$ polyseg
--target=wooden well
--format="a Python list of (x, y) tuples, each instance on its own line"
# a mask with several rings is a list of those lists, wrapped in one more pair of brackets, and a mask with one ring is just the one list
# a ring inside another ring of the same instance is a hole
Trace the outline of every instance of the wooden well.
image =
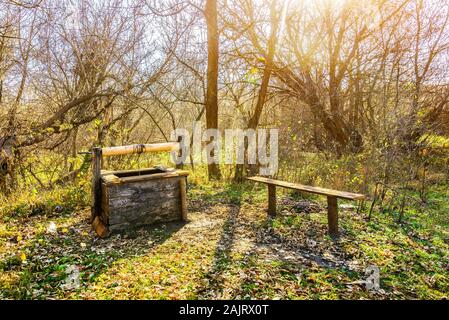
[[(134, 170), (114, 171), (101, 170), (102, 157), (125, 154), (147, 152), (154, 152), (154, 145), (138, 145), (134, 146), (107, 148), (95, 148), (93, 152), (93, 173), (92, 194), (93, 200), (91, 221), (94, 229), (100, 237), (106, 237), (112, 232), (123, 231), (157, 223), (162, 223), (187, 219), (186, 190), (187, 171), (158, 167)], [(161, 148), (161, 144), (157, 144), (157, 152), (176, 150), (177, 144), (166, 144)], [(125, 148), (126, 152), (120, 152)]]
[(180, 170), (169, 170), (158, 168), (147, 168), (149, 169), (122, 171), (101, 171), (101, 178), (102, 197), (101, 208), (101, 217), (104, 224), (106, 224), (111, 232), (125, 230), (152, 224), (186, 219), (186, 179), (188, 172)]

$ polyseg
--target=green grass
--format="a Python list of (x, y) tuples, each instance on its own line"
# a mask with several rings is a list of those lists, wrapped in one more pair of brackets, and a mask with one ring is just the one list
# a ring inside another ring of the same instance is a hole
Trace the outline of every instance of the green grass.
[[(325, 198), (308, 197), (320, 203), (323, 211), (309, 214), (295, 212), (288, 205), (300, 199), (279, 189), (278, 216), (274, 219), (266, 219), (266, 187), (252, 184), (203, 183), (192, 179), (189, 189), (189, 223), (160, 225), (100, 240), (95, 237), (89, 226), (88, 190), (83, 187), (62, 188), (43, 193), (21, 194), (0, 207), (0, 298), (17, 299), (202, 299), (206, 298), (241, 299), (435, 299), (448, 298), (449, 288), (449, 200), (448, 186), (432, 186), (428, 191), (426, 205), (407, 207), (403, 221), (399, 224), (394, 213), (373, 212), (371, 221), (367, 221), (367, 209), (358, 214), (353, 210), (340, 210), (341, 237), (335, 242), (326, 235), (327, 225), (325, 210)], [(381, 291), (368, 291), (359, 281), (365, 279), (365, 268), (371, 265), (379, 266)], [(80, 270), (80, 288), (75, 290), (64, 289), (67, 268), (75, 264)], [(46, 232), (50, 221), (58, 226), (55, 234)], [(63, 210), (55, 210), (56, 206), (63, 206)]]
[(86, 207), (89, 204), (90, 198), (88, 189), (86, 185), (76, 185), (78, 186), (60, 187), (47, 191), (37, 191), (36, 189), (32, 189), (28, 192), (22, 192), (14, 194), (10, 198), (0, 201), (0, 217), (4, 220), (31, 217), (31, 216), (40, 215), (52, 216), (69, 214), (80, 208)]

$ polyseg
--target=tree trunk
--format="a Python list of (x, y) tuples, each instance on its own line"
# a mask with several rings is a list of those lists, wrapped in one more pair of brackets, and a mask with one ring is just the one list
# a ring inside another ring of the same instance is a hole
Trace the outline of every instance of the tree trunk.
[[(207, 26), (208, 55), (207, 78), (207, 89), (205, 101), (206, 109), (206, 129), (218, 129), (218, 76), (219, 46), (219, 38), (217, 20), (217, 0), (207, 0), (204, 12)], [(208, 157), (208, 173), (209, 179), (220, 179), (221, 176), (220, 172), (219, 165), (211, 160), (214, 156), (213, 151)]]
[[(265, 68), (263, 73), (262, 82), (259, 91), (256, 106), (253, 114), (248, 122), (248, 128), (256, 130), (259, 124), (260, 119), (266, 99), (270, 78), (272, 73), (274, 56), (275, 54), (278, 37), (278, 30), (282, 19), (285, 13), (286, 5), (284, 3), (281, 15), (276, 15), (276, 1), (272, 0), (270, 8), (271, 32), (267, 47), (267, 51), (265, 55)], [(237, 164), (234, 179), (237, 182), (242, 181), (247, 162), (248, 143), (245, 142), (244, 149), (245, 147), (245, 164)], [(257, 170), (258, 164), (253, 165), (249, 165), (251, 174), (254, 174)]]

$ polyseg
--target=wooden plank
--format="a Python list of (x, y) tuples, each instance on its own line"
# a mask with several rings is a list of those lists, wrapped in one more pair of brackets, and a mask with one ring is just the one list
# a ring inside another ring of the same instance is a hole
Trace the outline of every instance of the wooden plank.
[(187, 208), (186, 189), (186, 179), (185, 177), (181, 177), (179, 181), (179, 191), (180, 205), (181, 217), (183, 221), (187, 221)]
[(188, 176), (189, 172), (184, 170), (178, 170), (178, 171), (153, 174), (136, 176), (122, 177), (118, 177), (112, 174), (110, 174), (103, 176), (103, 181), (108, 185), (118, 184), (122, 184), (134, 182), (139, 182), (144, 181), (161, 179), (173, 177)]
[(92, 169), (92, 198), (91, 217), (90, 222), (92, 223), (96, 217), (101, 215), (101, 170), (102, 156), (102, 152), (101, 148), (95, 147), (97, 148), (93, 148)]
[(328, 230), (330, 237), (334, 237), (338, 236), (338, 202), (337, 197), (329, 196), (327, 197), (328, 209)]
[(121, 170), (117, 170), (113, 171), (109, 170), (102, 170), (101, 172), (102, 176), (115, 175), (119, 177), (120, 176), (142, 175), (158, 173), (167, 172), (172, 172), (176, 170), (177, 169), (172, 168), (158, 167), (151, 167), (147, 168), (135, 169)]
[(167, 172), (155, 174), (148, 175), (136, 176), (127, 177), (119, 178), (121, 182), (121, 183), (125, 183), (141, 181), (154, 180), (159, 179), (163, 179), (171, 177), (175, 177), (186, 176), (190, 173), (188, 171), (178, 170), (180, 171), (171, 172)]
[(119, 232), (136, 229), (137, 228), (149, 226), (160, 223), (165, 223), (179, 221), (179, 217), (173, 218), (169, 220), (163, 220), (157, 217), (156, 216), (156, 220), (141, 224), (142, 223), (138, 223), (130, 222), (132, 223), (127, 222), (116, 224), (110, 225), (109, 228), (110, 232), (114, 233), (115, 232)]
[(109, 205), (111, 209), (115, 211), (120, 210), (124, 210), (129, 208), (133, 208), (136, 210), (141, 207), (145, 208), (147, 205), (152, 207), (166, 200), (175, 199), (179, 199), (179, 189), (177, 188), (170, 192), (170, 194), (162, 193), (153, 193), (146, 196), (129, 198), (117, 198), (109, 200)]
[(174, 191), (179, 189), (179, 181), (182, 177), (172, 177), (167, 179), (157, 180), (150, 180), (117, 185), (113, 185), (107, 186), (109, 194), (109, 200), (120, 199), (134, 199), (131, 201), (138, 201), (145, 198), (150, 197), (154, 194), (158, 196), (165, 193), (169, 194)]
[(178, 198), (174, 198), (170, 199), (164, 199), (157, 203), (152, 204), (146, 203), (139, 204), (139, 206), (122, 208), (116, 208), (110, 212), (109, 225), (125, 223), (134, 223), (137, 225), (141, 225), (150, 224), (156, 221), (165, 221), (180, 220), (181, 218), (179, 207), (180, 206)]
[(253, 181), (287, 188), (302, 191), (339, 198), (342, 198), (350, 200), (361, 200), (366, 197), (362, 194), (353, 193), (335, 190), (318, 187), (309, 186), (300, 184), (271, 179), (262, 177), (248, 177), (247, 179)]
[(268, 185), (268, 212), (269, 216), (274, 217), (276, 216), (276, 187), (273, 185)]
[(102, 153), (104, 157), (123, 155), (136, 154), (154, 152), (165, 152), (178, 151), (180, 148), (180, 144), (176, 142), (171, 142), (167, 143), (143, 144), (130, 145), (126, 146), (107, 147), (102, 149)]
[(157, 223), (164, 223), (176, 221), (180, 221), (179, 203), (173, 206), (173, 210), (161, 209), (162, 210), (154, 212), (158, 214), (150, 215), (145, 215), (137, 217), (139, 218), (118, 220), (113, 223), (109, 225), (109, 229), (112, 233), (117, 230), (121, 230), (132, 229), (144, 226), (148, 226)]
[(130, 197), (119, 197), (115, 196), (114, 198), (109, 198), (108, 205), (113, 209), (120, 208), (135, 207), (145, 203), (151, 204), (151, 205), (159, 203), (165, 199), (173, 199), (179, 197), (179, 188), (175, 188), (169, 191), (157, 192), (153, 192), (148, 194), (140, 193), (135, 193)]
[(118, 177), (113, 174), (108, 174), (106, 175), (102, 174), (101, 180), (107, 185), (116, 184), (120, 183), (120, 181)]

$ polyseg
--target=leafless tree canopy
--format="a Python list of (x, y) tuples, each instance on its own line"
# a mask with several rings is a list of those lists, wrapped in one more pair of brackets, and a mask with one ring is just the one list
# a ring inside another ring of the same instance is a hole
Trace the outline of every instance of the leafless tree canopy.
[[(311, 152), (338, 159), (353, 155), (378, 164), (382, 172), (365, 179), (392, 179), (391, 165), (396, 161), (402, 165), (405, 159), (418, 159), (431, 137), (449, 135), (448, 85), (449, 7), (447, 3), (431, 0), (367, 0), (363, 1), (239, 0), (182, 0), (28, 1), (0, 0), (0, 136), (2, 185), (14, 188), (20, 171), (33, 173), (38, 164), (29, 160), (43, 152), (52, 152), (67, 159), (78, 157), (77, 152), (96, 146), (168, 141), (171, 129), (180, 127), (191, 129), (193, 121), (203, 121), (205, 128), (281, 128), (280, 159), (297, 167), (301, 160), (300, 152)], [(243, 165), (232, 168), (231, 176), (240, 179), (250, 167)], [(210, 178), (221, 178), (220, 167), (213, 165), (208, 168)], [(63, 175), (76, 169), (74, 163), (65, 165)]]

